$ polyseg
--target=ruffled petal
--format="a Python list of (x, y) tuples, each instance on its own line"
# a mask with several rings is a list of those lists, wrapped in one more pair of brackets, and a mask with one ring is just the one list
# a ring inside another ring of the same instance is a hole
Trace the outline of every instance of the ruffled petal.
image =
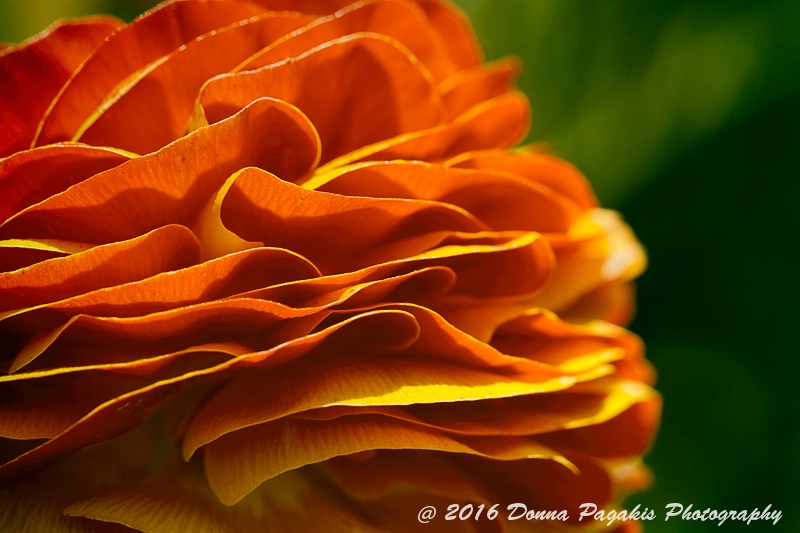
[(199, 36), (232, 23), (258, 15), (260, 10), (253, 4), (244, 1), (186, 0), (177, 0), (163, 4), (141, 16), (132, 23), (121, 28), (97, 48), (92, 55), (72, 76), (53, 102), (42, 120), (34, 140), (34, 147), (72, 139), (79, 130), (84, 121), (107, 99), (113, 99), (118, 92), (124, 91), (128, 77)]
[(0, 51), (0, 94), (4, 95), (0, 103), (0, 122), (4, 125), (0, 131), (0, 159), (30, 147), (38, 125), (48, 106), (72, 75), (105, 39), (123, 23), (113, 17), (93, 17), (74, 21), (58, 21), (38, 35), (18, 45), (9, 46)]
[[(433, 127), (443, 120), (443, 107), (429, 74), (402, 44), (389, 37), (380, 34), (358, 33), (327, 42), (300, 55), (256, 70), (220, 76), (207, 82), (200, 95), (199, 102), (208, 123), (214, 123), (229, 116), (257, 98), (266, 97), (278, 98), (299, 108), (312, 122), (320, 135), (322, 148), (322, 161), (326, 162), (363, 146), (407, 132)], [(322, 85), (317, 82), (322, 79), (328, 82)]]

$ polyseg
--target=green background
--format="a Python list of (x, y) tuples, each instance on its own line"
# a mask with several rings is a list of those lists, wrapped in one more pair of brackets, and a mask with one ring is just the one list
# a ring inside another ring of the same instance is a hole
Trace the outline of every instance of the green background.
[[(800, 224), (800, 4), (797, 0), (700, 2), (687, 0), (640, 1), (636, 0), (458, 0), (473, 21), (490, 59), (516, 54), (526, 65), (518, 84), (532, 100), (534, 119), (529, 141), (546, 141), (555, 153), (578, 165), (592, 182), (602, 203), (623, 213), (649, 251), (650, 266), (639, 282), (639, 308), (632, 329), (646, 340), (649, 357), (659, 371), (658, 387), (665, 399), (663, 425), (648, 461), (656, 474), (652, 489), (628, 501), (655, 509), (660, 518), (646, 525), (646, 532), (800, 531), (800, 459), (797, 332), (800, 328), (800, 283), (797, 276)], [(154, 3), (137, 0), (46, 1), (4, 0), (0, 7), (0, 40), (17, 41), (42, 29), (55, 17), (108, 11), (129, 19)], [(753, 510), (770, 504), (784, 514), (778, 525), (663, 521), (665, 505), (672, 502), (712, 509)]]

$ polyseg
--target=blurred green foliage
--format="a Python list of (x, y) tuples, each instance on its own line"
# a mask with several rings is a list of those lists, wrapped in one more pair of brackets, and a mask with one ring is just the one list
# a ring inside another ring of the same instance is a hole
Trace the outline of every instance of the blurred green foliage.
[[(631, 328), (646, 339), (649, 357), (659, 371), (659, 388), (665, 399), (663, 426), (648, 461), (656, 473), (653, 488), (627, 502), (654, 508), (660, 518), (646, 525), (647, 532), (799, 531), (800, 479), (800, 402), (797, 397), (800, 297), (798, 274), (800, 175), (800, 5), (797, 0), (658, 1), (610, 0), (458, 0), (473, 22), (490, 60), (513, 54), (523, 59), (525, 67), (518, 84), (531, 98), (534, 120), (528, 141), (547, 142), (555, 153), (577, 164), (591, 180), (603, 204), (621, 210), (649, 251), (650, 267), (639, 283), (639, 312)], [(0, 40), (18, 41), (42, 29), (55, 17), (108, 11), (128, 20), (156, 3), (150, 0), (50, 0), (38, 8), (29, 0), (4, 0), (0, 7)], [(785, 514), (778, 526), (663, 521), (665, 505), (672, 501), (703, 508), (750, 510), (771, 504)]]

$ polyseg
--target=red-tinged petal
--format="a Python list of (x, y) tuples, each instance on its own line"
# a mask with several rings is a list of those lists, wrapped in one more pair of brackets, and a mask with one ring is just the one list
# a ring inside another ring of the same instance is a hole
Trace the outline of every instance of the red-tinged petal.
[(549, 155), (532, 152), (511, 154), (501, 151), (479, 151), (460, 155), (445, 164), (449, 166), (478, 169), (492, 169), (510, 172), (524, 178), (541, 184), (559, 193), (575, 202), (581, 209), (588, 210), (597, 207), (598, 203), (587, 180), (574, 166), (561, 159)]
[(116, 166), (130, 159), (129, 155), (116, 150), (71, 144), (58, 144), (35, 149), (22, 151), (0, 161), (0, 224), (19, 211), (61, 192), (73, 185), (81, 182), (93, 175)]
[[(354, 196), (387, 197), (432, 200), (453, 204), (468, 211), (496, 231), (519, 230), (545, 232), (566, 232), (578, 214), (574, 207), (545, 187), (526, 181), (511, 174), (492, 171), (474, 171), (448, 168), (424, 163), (392, 162), (364, 164), (338, 169), (327, 183), (320, 185), (319, 190)], [(497, 209), (497, 205), (504, 205), (502, 210)]]
[(354, 34), (324, 44), (301, 55), (260, 69), (221, 76), (208, 81), (198, 98), (208, 122), (213, 123), (226, 118), (257, 98), (271, 97), (283, 100), (299, 108), (312, 122), (320, 135), (323, 163), (363, 146), (403, 133), (428, 128), (440, 123), (443, 117), (443, 108), (429, 75), (404, 46), (391, 38), (378, 34)]
[(19, 270), (0, 274), (0, 297), (2, 304), (0, 311), (8, 311), (40, 305), (101, 288), (139, 280), (167, 270), (173, 270), (193, 264), (199, 259), (199, 245), (195, 237), (187, 228), (179, 226), (166, 226), (132, 240), (96, 247), (80, 253), (61, 258), (57, 258)]
[(163, 4), (115, 32), (77, 71), (63, 88), (48, 110), (39, 127), (34, 146), (72, 139), (82, 124), (102, 102), (116, 91), (124, 88), (127, 77), (200, 35), (238, 21), (257, 15), (261, 10), (251, 3), (240, 1), (189, 0), (177, 0)]
[(16, 46), (7, 47), (0, 52), (0, 94), (4, 95), (0, 103), (0, 122), (3, 126), (0, 130), (0, 159), (30, 146), (38, 124), (48, 106), (73, 73), (122, 22), (111, 17), (95, 17), (73, 21), (57, 22), (40, 34)]
[(519, 92), (512, 92), (477, 105), (447, 124), (424, 130), (402, 135), (358, 149), (325, 164), (318, 172), (323, 173), (333, 168), (361, 161), (390, 160), (417, 160), (433, 162), (444, 161), (464, 152), (487, 148), (508, 148), (520, 141), (525, 135), (529, 127), (530, 111), (527, 98)]
[(457, 72), (439, 84), (438, 88), (442, 94), (443, 101), (448, 112), (448, 116), (451, 120), (484, 101), (501, 96), (514, 90), (514, 81), (521, 69), (521, 63), (512, 57), (487, 65), (479, 65), (473, 68)]
[(558, 463), (566, 470), (563, 457), (544, 447), (523, 439), (469, 439), (463, 443), (436, 431), (375, 415), (345, 416), (333, 420), (319, 421), (289, 418), (245, 429), (223, 436), (205, 447), (204, 463), (209, 484), (224, 504), (234, 505), (264, 481), (290, 470), (339, 456), (376, 449), (415, 449), (446, 451), (451, 453), (470, 454), (504, 460), (538, 457)]
[(462, 231), (480, 231), (488, 229), (468, 213), (453, 206), (429, 201), (413, 201), (350, 197), (308, 190), (281, 180), (269, 173), (255, 168), (249, 168), (241, 172), (229, 190), (221, 208), (221, 215), (224, 226), (246, 241), (261, 242), (268, 246), (286, 248), (307, 257), (324, 275), (360, 269), (369, 265), (414, 255), (430, 249), (441, 243), (447, 233)]
[(199, 37), (165, 56), (155, 67), (146, 67), (138, 72), (135, 79), (127, 81), (125, 90), (113, 100), (106, 102), (89, 117), (75, 136), (75, 140), (96, 145), (114, 146), (137, 153), (150, 153), (179, 138), (187, 132), (187, 126), (194, 110), (194, 103), (198, 92), (205, 81), (214, 76), (228, 71), (245, 58), (307, 22), (309, 17), (291, 13), (270, 13)]
[(152, 154), (136, 158), (84, 181), (21, 212), (0, 227), (0, 238), (27, 237), (55, 238), (100, 244), (135, 237), (160, 226), (175, 223), (191, 226), (201, 209), (231, 174), (240, 168), (251, 165), (269, 170), (284, 179), (293, 180), (305, 175), (315, 165), (319, 155), (316, 135), (305, 117), (286, 103), (265, 99), (254, 102), (235, 116), (209, 127), (198, 130)]
[(289, 472), (265, 484), (234, 507), (224, 507), (209, 489), (200, 472), (191, 465), (175, 465), (154, 477), (126, 486), (91, 494), (66, 508), (65, 515), (125, 525), (148, 533), (172, 533), (176, 531), (190, 531), (194, 533), (269, 531), (314, 531), (378, 533), (382, 531), (353, 512), (352, 504), (334, 490), (320, 490), (317, 477), (307, 472)]
[(251, 70), (282, 61), (288, 57), (296, 57), (311, 49), (333, 40), (352, 34), (366, 32), (385, 35), (404, 45), (423, 64), (437, 82), (455, 72), (457, 68), (448, 56), (441, 38), (428, 22), (424, 12), (415, 4), (406, 0), (366, 0), (360, 2), (356, 2), (330, 16), (321, 18), (304, 28), (289, 35), (254, 55), (237, 67), (236, 71)]

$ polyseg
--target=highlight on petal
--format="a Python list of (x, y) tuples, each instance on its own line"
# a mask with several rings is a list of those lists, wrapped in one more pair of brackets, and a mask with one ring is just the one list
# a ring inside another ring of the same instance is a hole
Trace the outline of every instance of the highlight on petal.
[[(124, 164), (100, 173), (64, 191), (19, 212), (0, 226), (0, 236), (56, 238), (101, 244), (134, 237), (166, 224), (180, 224), (189, 226), (212, 195), (234, 171), (245, 166), (258, 166), (290, 181), (298, 179), (314, 167), (319, 156), (317, 140), (313, 128), (295, 108), (275, 100), (263, 99), (254, 102), (233, 117), (188, 135), (152, 154), (132, 159)], [(218, 144), (230, 147), (225, 151), (214, 150)]]
[(199, 36), (160, 59), (156, 64), (146, 66), (127, 79), (125, 88), (101, 104), (72, 137), (84, 143), (119, 147), (137, 153), (153, 152), (185, 134), (194, 109), (194, 101), (199, 89), (207, 79), (230, 70), (240, 61), (307, 22), (308, 18), (296, 13), (268, 13)]
[(210, 1), (174, 0), (163, 4), (115, 32), (110, 38), (98, 46), (92, 55), (66, 83), (50, 106), (41, 123), (34, 139), (34, 147), (72, 139), (83, 123), (105, 99), (113, 99), (116, 94), (127, 87), (127, 78), (200, 35), (259, 14), (259, 10), (252, 4), (242, 1)]
[[(300, 55), (256, 70), (221, 76), (209, 81), (201, 91), (199, 101), (209, 122), (213, 123), (229, 116), (257, 98), (270, 97), (286, 101), (299, 108), (313, 123), (321, 138), (322, 161), (326, 162), (360, 147), (407, 132), (425, 129), (436, 125), (442, 120), (443, 107), (428, 73), (401, 43), (380, 34), (358, 33), (327, 42)], [(326, 85), (317, 85), (314, 80), (330, 80)]]
[[(645, 268), (645, 252), (621, 217), (600, 207), (587, 180), (572, 165), (535, 147), (513, 148), (529, 131), (530, 103), (513, 85), (521, 66), (513, 57), (488, 64), (465, 15), (445, 0), (168, 0), (128, 24), (103, 17), (60, 23), (20, 45), (0, 48), (0, 190), (0, 370), (0, 531), (157, 531), (461, 531), (474, 525), (462, 520), (420, 524), (415, 515), (423, 505), (504, 505), (523, 500), (536, 508), (571, 509), (588, 500), (609, 511), (650, 479), (642, 460), (657, 429), (661, 405), (641, 340), (622, 327), (632, 316), (635, 277)], [(541, 521), (541, 532), (592, 531), (573, 516), (570, 522)], [(504, 531), (520, 525), (501, 517), (478, 525)], [(615, 530), (630, 533), (638, 526), (628, 522)]]
[(0, 50), (0, 93), (3, 97), (0, 101), (0, 123), (4, 125), (0, 130), (0, 158), (28, 148), (33, 140), (37, 126), (48, 106), (71, 76), (105, 39), (123, 23), (111, 17), (92, 17), (79, 20), (57, 22), (38, 35), (18, 45), (12, 45)]
[(130, 155), (118, 150), (105, 148), (97, 148), (75, 144), (55, 144), (44, 147), (19, 152), (0, 161), (0, 223), (4, 222), (13, 215), (23, 210), (97, 174), (121, 164), (130, 159)]
[(417, 60), (421, 61), (437, 83), (458, 71), (458, 67), (449, 55), (442, 38), (434, 26), (430, 24), (423, 9), (414, 3), (403, 0), (366, 0), (350, 4), (332, 15), (320, 18), (297, 31), (289, 34), (250, 57), (233, 71), (252, 70), (296, 56), (326, 43), (353, 34), (363, 33), (384, 35), (397, 43), (401, 43)]
[(192, 233), (182, 226), (166, 226), (141, 237), (126, 241), (92, 248), (83, 252), (61, 258), (57, 258), (12, 272), (0, 273), (0, 293), (2, 300), (0, 311), (4, 312), (24, 307), (30, 307), (105, 287), (136, 280), (167, 270), (171, 270), (193, 264), (199, 257), (198, 244)]

